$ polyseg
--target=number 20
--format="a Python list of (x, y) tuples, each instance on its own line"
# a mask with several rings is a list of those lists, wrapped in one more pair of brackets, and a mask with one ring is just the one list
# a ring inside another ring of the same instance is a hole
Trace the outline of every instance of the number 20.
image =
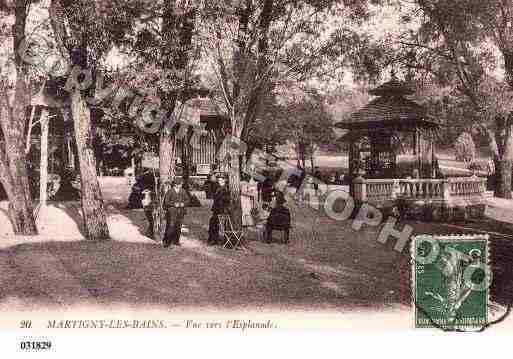
[(31, 328), (32, 324), (31, 320), (22, 320), (20, 323), (20, 328), (23, 329), (27, 329)]

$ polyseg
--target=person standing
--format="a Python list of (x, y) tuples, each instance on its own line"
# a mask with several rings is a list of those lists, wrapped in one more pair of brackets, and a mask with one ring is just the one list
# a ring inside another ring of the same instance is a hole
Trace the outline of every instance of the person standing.
[(252, 194), (249, 182), (245, 177), (241, 181), (241, 198), (242, 220), (242, 226), (254, 226), (254, 221), (251, 215), (251, 211), (253, 207), (253, 194)]
[(269, 173), (267, 173), (266, 177), (262, 183), (261, 186), (261, 200), (263, 204), (263, 208), (271, 207), (270, 206), (270, 204), (274, 190), (273, 186), (273, 182), (271, 178)]
[(180, 242), (181, 229), (186, 212), (186, 208), (188, 205), (189, 199), (186, 192), (182, 187), (182, 178), (175, 178), (171, 183), (171, 188), (166, 193), (164, 200), (164, 207), (166, 210), (167, 220), (165, 234), (163, 242), (163, 247), (168, 247), (172, 244), (179, 246)]
[(230, 194), (229, 190), (226, 184), (226, 179), (222, 176), (218, 176), (217, 180), (218, 184), (216, 191), (213, 197), (212, 214), (209, 223), (209, 234), (207, 244), (212, 245), (220, 244), (219, 235), (219, 220), (218, 215), (225, 214), (229, 214), (231, 201)]
[(146, 232), (149, 237), (153, 239), (154, 237), (154, 224), (153, 217), (154, 203), (154, 199), (153, 192), (149, 189), (145, 189), (142, 193), (144, 196), (142, 200), (142, 203), (144, 210), (148, 223), (148, 228), (147, 232)]
[(318, 194), (319, 187), (318, 185), (319, 181), (322, 181), (321, 176), (322, 178), (322, 175), (319, 169), (320, 168), (316, 166), (314, 169), (313, 174), (314, 179), (312, 187), (313, 187), (316, 197)]

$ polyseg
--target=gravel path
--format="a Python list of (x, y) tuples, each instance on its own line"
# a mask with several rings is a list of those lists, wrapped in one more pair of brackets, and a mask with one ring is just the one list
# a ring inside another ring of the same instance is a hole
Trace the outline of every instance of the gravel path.
[[(365, 310), (408, 310), (410, 301), (408, 254), (393, 251), (394, 239), (385, 245), (377, 242), (379, 227), (363, 227), (358, 233), (352, 229), (349, 221), (337, 222), (325, 217), (316, 217), (313, 210), (297, 208), (293, 211), (294, 225), (290, 245), (266, 244), (256, 241), (255, 233), (248, 233), (247, 251), (226, 249), (205, 246), (210, 212), (208, 202), (202, 208), (191, 208), (186, 218), (181, 247), (163, 248), (143, 234), (146, 227), (144, 213), (140, 210), (124, 210), (127, 189), (122, 186), (118, 179), (103, 182), (102, 191), (107, 199), (108, 219), (112, 240), (101, 242), (85, 241), (81, 233), (78, 203), (56, 204), (49, 207), (48, 214), (52, 221), (46, 221), (46, 228), (38, 237), (22, 238), (10, 235), (5, 223), (0, 223), (0, 310), (36, 310), (40, 308), (59, 308), (87, 304), (108, 308), (119, 305), (137, 308), (149, 306), (169, 310), (187, 308), (201, 308), (293, 310), (334, 310), (346, 312)], [(441, 224), (416, 223), (411, 223), (415, 233), (453, 233), (454, 229)], [(502, 285), (512, 285), (503, 278), (513, 278), (510, 264), (503, 264)], [(494, 289), (501, 298), (501, 288)], [(0, 212), (0, 221), (6, 221)]]

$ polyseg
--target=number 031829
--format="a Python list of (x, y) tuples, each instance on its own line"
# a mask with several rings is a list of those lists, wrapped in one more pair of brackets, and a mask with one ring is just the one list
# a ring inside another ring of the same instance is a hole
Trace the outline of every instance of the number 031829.
[(20, 349), (23, 350), (36, 350), (34, 351), (41, 350), (47, 350), (51, 349), (52, 345), (53, 344), (49, 341), (22, 341), (20, 344)]

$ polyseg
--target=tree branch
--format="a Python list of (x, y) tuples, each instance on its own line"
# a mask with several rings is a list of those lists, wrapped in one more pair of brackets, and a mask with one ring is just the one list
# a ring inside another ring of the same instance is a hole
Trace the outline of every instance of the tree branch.
[(64, 11), (60, 3), (60, 0), (51, 0), (49, 10), (49, 14), (51, 26), (54, 34), (55, 41), (61, 55), (70, 68), (72, 64), (69, 50), (71, 49), (71, 45), (69, 43), (69, 37), (66, 30), (64, 23), (64, 18), (65, 16)]

